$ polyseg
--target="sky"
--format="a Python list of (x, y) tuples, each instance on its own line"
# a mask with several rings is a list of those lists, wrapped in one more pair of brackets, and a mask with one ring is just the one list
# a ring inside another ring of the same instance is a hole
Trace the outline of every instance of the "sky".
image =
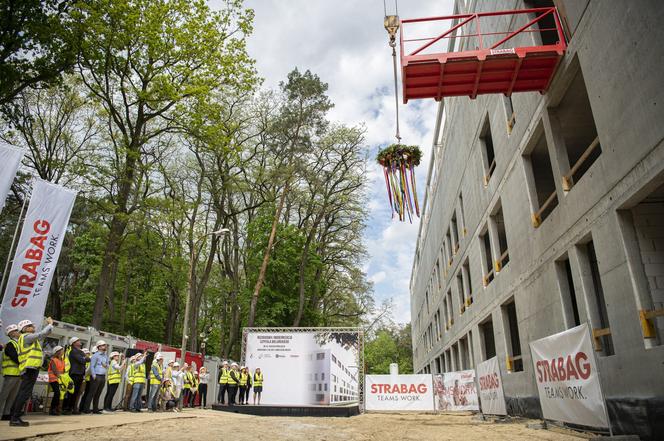
[[(370, 214), (364, 235), (369, 256), (364, 269), (374, 285), (374, 295), (377, 305), (391, 299), (394, 305), (393, 318), (398, 323), (410, 323), (409, 284), (419, 224), (418, 220), (403, 223), (391, 218), (382, 170), (373, 160), (379, 148), (395, 142), (395, 106), (391, 50), (383, 24), (384, 6), (382, 0), (246, 0), (245, 5), (255, 10), (254, 34), (248, 39), (248, 52), (256, 61), (259, 74), (265, 80), (264, 87), (275, 88), (295, 66), (302, 71), (309, 69), (329, 85), (329, 95), (335, 106), (329, 115), (331, 120), (351, 125), (365, 124), (366, 130), (366, 146), (369, 158), (368, 191)], [(407, 105), (400, 104), (401, 140), (410, 145), (419, 145), (423, 152), (423, 161), (416, 171), (420, 203), (422, 203), (437, 108), (433, 100), (410, 101)], [(398, 5), (400, 18), (413, 18), (451, 14), (453, 0), (407, 0)], [(387, 0), (387, 14), (394, 14), (394, 0)], [(211, 0), (212, 6), (218, 5), (220, 0)]]

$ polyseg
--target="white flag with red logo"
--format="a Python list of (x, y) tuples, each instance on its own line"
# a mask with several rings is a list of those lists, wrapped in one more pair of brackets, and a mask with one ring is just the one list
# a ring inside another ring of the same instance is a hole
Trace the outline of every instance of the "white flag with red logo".
[[(39, 329), (42, 323), (50, 287), (77, 192), (35, 178), (31, 197), (5, 291), (0, 316), (4, 325), (15, 324), (26, 319), (31, 320)], [(2, 332), (2, 339), (6, 338)]]
[(5, 204), (6, 197), (9, 192), (14, 179), (21, 162), (23, 155), (23, 151), (15, 148), (7, 144), (0, 144), (0, 212), (1, 212)]
[(583, 324), (568, 330), (530, 343), (534, 372), (544, 418), (552, 420), (605, 428), (609, 425), (598, 374), (598, 368), (594, 355), (587, 324)]

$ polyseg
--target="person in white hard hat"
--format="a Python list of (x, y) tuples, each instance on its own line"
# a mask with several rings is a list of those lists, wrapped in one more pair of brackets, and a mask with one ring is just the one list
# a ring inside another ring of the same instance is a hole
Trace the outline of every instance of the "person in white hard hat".
[(29, 426), (29, 423), (22, 420), (21, 418), (24, 406), (31, 397), (40, 369), (43, 363), (43, 355), (41, 341), (52, 332), (52, 325), (53, 321), (49, 316), (46, 320), (47, 324), (40, 332), (36, 333), (34, 324), (29, 320), (24, 320), (18, 323), (18, 327), (21, 334), (18, 339), (19, 359), (19, 367), (21, 374), (21, 382), (18, 393), (12, 407), (10, 426)]
[(67, 395), (63, 405), (63, 415), (75, 414), (79, 414), (78, 405), (79, 398), (82, 396), (84, 381), (89, 360), (89, 356), (82, 350), (82, 342), (78, 337), (74, 336), (69, 339), (68, 346), (65, 351), (65, 363), (68, 368), (68, 372), (74, 385), (74, 393)]
[(148, 409), (149, 411), (156, 412), (159, 397), (160, 387), (163, 381), (163, 354), (157, 353), (154, 358), (149, 375), (150, 381), (149, 380)]
[[(100, 414), (103, 412), (99, 407), (99, 400), (103, 389), (106, 383), (106, 378), (109, 361), (106, 353), (107, 345), (105, 341), (99, 340), (95, 346), (96, 350), (92, 356), (90, 362), (89, 373), (90, 371), (91, 380), (89, 385), (90, 389), (83, 404), (83, 413), (90, 414), (88, 413)], [(93, 406), (92, 410), (90, 409), (91, 403)]]
[(233, 362), (231, 365), (231, 371), (229, 372), (228, 387), (229, 406), (235, 405), (238, 388), (240, 381), (240, 374), (239, 367), (237, 363)]
[(201, 408), (207, 408), (207, 397), (208, 385), (210, 377), (206, 367), (202, 366), (199, 370), (199, 404)]
[(108, 412), (113, 412), (113, 400), (122, 378), (122, 372), (125, 366), (125, 361), (123, 355), (116, 351), (112, 351), (109, 356), (109, 365), (107, 379), (107, 389), (104, 401), (104, 410)]
[(184, 385), (184, 370), (181, 369), (179, 362), (174, 362), (173, 366), (172, 377), (172, 381), (174, 388), (177, 406), (177, 410), (182, 410), (183, 402), (183, 393), (182, 393)]
[(129, 358), (127, 362), (127, 368), (125, 372), (126, 386), (125, 391), (125, 395), (123, 403), (123, 407), (125, 411), (130, 411), (131, 397), (133, 389), (134, 364), (139, 354), (135, 354)]
[(223, 361), (222, 366), (220, 370), (219, 381), (218, 379), (219, 387), (217, 402), (223, 405), (227, 403), (225, 403), (225, 399), (226, 393), (228, 389), (228, 381), (230, 370), (228, 361)]
[(20, 376), (19, 361), (18, 339), (20, 334), (17, 325), (11, 324), (5, 329), (6, 335), (10, 338), (3, 350), (2, 365), (2, 371), (4, 379), (2, 387), (0, 391), (0, 411), (3, 421), (10, 421), (11, 408), (18, 392), (21, 380)]
[(131, 366), (133, 374), (132, 377), (132, 392), (130, 404), (130, 411), (135, 412), (139, 412), (142, 410), (143, 406), (142, 398), (145, 385), (147, 379), (146, 374), (146, 368), (145, 363), (147, 354), (140, 353), (136, 358), (134, 362)]

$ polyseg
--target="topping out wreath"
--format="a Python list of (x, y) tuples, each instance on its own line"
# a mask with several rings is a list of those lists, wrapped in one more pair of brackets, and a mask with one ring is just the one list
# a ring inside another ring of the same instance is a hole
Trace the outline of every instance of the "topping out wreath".
[(421, 158), (421, 151), (418, 146), (411, 146), (399, 144), (392, 144), (378, 152), (376, 160), (383, 168), (388, 195), (393, 217), (395, 212), (398, 216), (400, 221), (405, 221), (407, 215), (410, 222), (412, 222), (413, 214), (420, 216), (416, 187), (416, 182), (414, 168), (419, 165)]

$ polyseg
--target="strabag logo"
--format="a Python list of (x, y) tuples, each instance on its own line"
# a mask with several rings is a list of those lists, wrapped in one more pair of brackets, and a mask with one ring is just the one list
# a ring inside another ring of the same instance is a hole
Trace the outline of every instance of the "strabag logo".
[(43, 284), (51, 270), (49, 266), (42, 268), (42, 275), (37, 274), (45, 255), (46, 256), (45, 263), (49, 264), (53, 262), (59, 237), (53, 235), (49, 241), (48, 234), (51, 228), (51, 224), (45, 220), (37, 220), (33, 225), (33, 230), (34, 234), (30, 237), (30, 246), (22, 257), (26, 260), (21, 267), (23, 273), (19, 276), (14, 296), (11, 302), (12, 307), (25, 307), (28, 303), (28, 298), (34, 289), (34, 296), (40, 295)]
[(483, 376), (479, 377), (480, 390), (498, 389), (500, 385), (499, 379), (497, 373), (494, 372)]
[(428, 390), (427, 385), (423, 383), (417, 384), (413, 383), (409, 384), (371, 384), (371, 394), (377, 394), (377, 400), (382, 401), (421, 401), (421, 395), (427, 394)]
[[(587, 380), (591, 374), (591, 366), (588, 360), (588, 355), (584, 352), (578, 352), (573, 355), (562, 356), (548, 360), (540, 360), (536, 362), (537, 378), (537, 382), (542, 384), (546, 383), (565, 382), (576, 380)], [(587, 399), (583, 391), (583, 386), (544, 386), (544, 391), (548, 399), (562, 399), (583, 400)]]

